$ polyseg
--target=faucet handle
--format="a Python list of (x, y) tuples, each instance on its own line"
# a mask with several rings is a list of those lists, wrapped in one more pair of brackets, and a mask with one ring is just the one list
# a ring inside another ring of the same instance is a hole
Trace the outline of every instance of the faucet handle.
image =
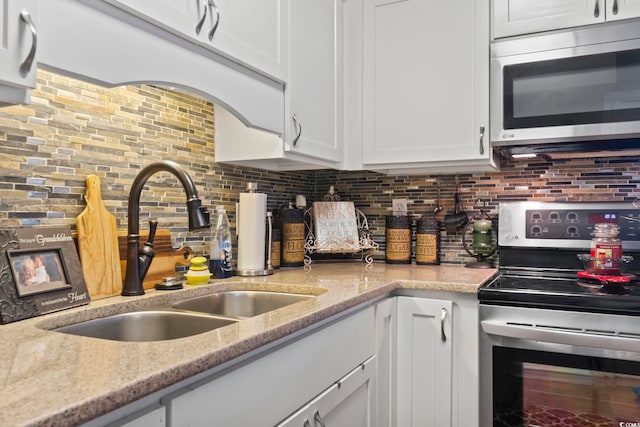
[(150, 220), (149, 223), (149, 233), (147, 241), (144, 245), (152, 245), (154, 240), (158, 224), (158, 220)]

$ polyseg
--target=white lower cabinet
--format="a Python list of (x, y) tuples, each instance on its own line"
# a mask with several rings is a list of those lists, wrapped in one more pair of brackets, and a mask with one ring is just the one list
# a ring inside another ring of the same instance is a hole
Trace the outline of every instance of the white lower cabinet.
[(394, 405), (395, 385), (395, 373), (397, 322), (397, 298), (388, 298), (376, 304), (376, 374), (377, 372), (376, 385), (375, 403), (377, 425), (382, 427), (386, 426), (390, 427), (395, 425), (395, 409)]
[[(171, 427), (180, 426), (266, 426), (279, 424), (302, 408), (313, 403), (313, 410), (318, 411), (323, 420), (337, 419), (356, 420), (363, 416), (369, 423), (369, 397), (375, 372), (371, 365), (375, 349), (374, 340), (374, 308), (370, 307), (333, 323), (257, 358), (188, 387), (161, 400), (167, 406), (167, 425)], [(366, 424), (341, 424), (336, 425), (370, 425)], [(318, 399), (324, 394), (327, 399)], [(341, 380), (346, 388), (342, 390)]]
[(311, 401), (282, 422), (276, 426), (281, 427), (331, 426), (368, 427), (375, 425), (373, 414), (372, 398), (375, 375), (375, 356), (372, 357), (339, 380)]
[(435, 427), (451, 425), (452, 373), (452, 301), (404, 297), (398, 297), (397, 341), (397, 392), (396, 396), (397, 406), (397, 426)]
[(413, 426), (427, 427), (454, 426), (479, 426), (478, 391), (478, 338), (477, 299), (475, 294), (458, 294), (443, 292), (419, 291), (407, 291), (405, 295), (387, 299), (376, 305), (376, 350), (377, 372), (376, 419), (378, 427)]

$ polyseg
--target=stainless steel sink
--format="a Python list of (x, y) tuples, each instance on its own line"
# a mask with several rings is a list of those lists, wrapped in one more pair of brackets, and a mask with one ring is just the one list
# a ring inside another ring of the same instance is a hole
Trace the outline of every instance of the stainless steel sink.
[(57, 328), (53, 331), (77, 335), (119, 341), (136, 342), (168, 340), (186, 337), (202, 333), (228, 325), (236, 322), (236, 320), (188, 313), (169, 311), (139, 311), (114, 315)]
[(316, 295), (308, 295), (278, 292), (252, 291), (238, 290), (240, 291), (223, 291), (174, 303), (172, 307), (176, 309), (192, 311), (236, 318), (244, 318), (256, 316), (288, 305), (314, 298)]

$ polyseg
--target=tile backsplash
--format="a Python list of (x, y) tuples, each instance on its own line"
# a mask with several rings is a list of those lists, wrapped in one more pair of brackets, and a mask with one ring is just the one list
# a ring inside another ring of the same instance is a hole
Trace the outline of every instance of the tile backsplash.
[[(367, 217), (375, 239), (384, 251), (384, 215), (390, 213), (393, 198), (407, 198), (409, 214), (418, 215), (435, 210), (439, 188), (442, 210), (438, 218), (453, 210), (454, 191), (459, 186), (463, 208), (472, 216), (478, 214), (480, 205), (495, 216), (498, 203), (504, 200), (577, 201), (630, 201), (640, 196), (640, 157), (597, 158), (506, 163), (500, 172), (456, 175), (384, 175), (372, 172), (334, 171), (272, 172), (215, 163), (214, 109), (211, 103), (191, 96), (148, 85), (106, 88), (39, 70), (37, 87), (32, 93), (32, 105), (0, 107), (0, 226), (75, 224), (75, 219), (84, 209), (85, 178), (92, 173), (102, 180), (102, 195), (107, 209), (116, 216), (118, 229), (125, 230), (128, 192), (137, 171), (154, 160), (171, 159), (185, 167), (195, 182), (204, 205), (212, 209), (217, 204), (225, 205), (235, 230), (235, 203), (248, 182), (259, 182), (259, 190), (268, 194), (269, 209), (274, 209), (294, 198), (296, 194), (306, 194), (308, 203), (322, 198), (332, 184), (344, 200), (351, 200)], [(171, 229), (176, 245), (187, 243), (196, 251), (207, 252), (208, 233), (188, 233), (184, 194), (172, 175), (163, 173), (152, 176), (143, 192), (141, 221), (157, 217), (160, 227)], [(463, 263), (471, 260), (464, 250), (461, 235), (448, 235), (442, 229), (442, 263)]]

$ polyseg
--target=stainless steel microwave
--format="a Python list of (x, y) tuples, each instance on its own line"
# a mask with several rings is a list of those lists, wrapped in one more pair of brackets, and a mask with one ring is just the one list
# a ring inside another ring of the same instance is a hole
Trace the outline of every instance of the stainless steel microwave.
[(491, 140), (493, 146), (509, 146), (577, 141), (601, 141), (640, 138), (640, 20), (633, 20), (625, 23), (604, 24), (576, 29), (516, 37), (494, 41), (491, 46), (490, 73), (490, 108)]

